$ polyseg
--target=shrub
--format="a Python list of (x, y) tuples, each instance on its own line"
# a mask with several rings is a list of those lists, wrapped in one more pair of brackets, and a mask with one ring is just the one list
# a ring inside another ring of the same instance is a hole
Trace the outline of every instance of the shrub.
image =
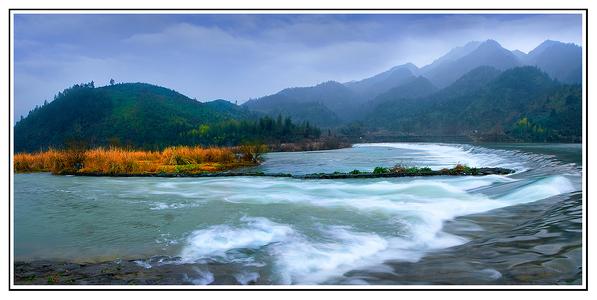
[(410, 167), (405, 170), (406, 173), (411, 174), (415, 174), (419, 173), (419, 168), (415, 167)]
[(417, 167), (408, 167), (403, 164), (399, 163), (401, 164), (397, 164), (388, 171), (390, 172), (400, 174), (418, 174), (420, 171), (421, 170)]
[(389, 173), (389, 170), (387, 168), (381, 167), (375, 167), (374, 171), (372, 172), (375, 174), (380, 174)]
[(47, 284), (58, 284), (60, 281), (60, 275), (56, 274), (51, 274), (53, 275), (48, 276), (47, 280)]
[(245, 144), (238, 147), (238, 150), (243, 160), (248, 161), (255, 163), (259, 163), (262, 159), (263, 154), (265, 154), (268, 150), (267, 146), (263, 144)]
[(457, 164), (451, 171), (452, 174), (470, 174), (472, 173), (471, 168), (465, 165), (461, 164)]
[(358, 174), (362, 173), (358, 170), (356, 169), (354, 170), (349, 172), (349, 174)]
[(431, 173), (432, 171), (432, 169), (428, 167), (424, 167), (420, 169), (421, 173)]
[(466, 167), (464, 166), (466, 165), (458, 164), (452, 169), (455, 172), (460, 173), (464, 172)]
[(394, 173), (403, 173), (405, 172), (407, 168), (401, 164), (397, 164), (393, 167), (392, 167), (390, 171)]

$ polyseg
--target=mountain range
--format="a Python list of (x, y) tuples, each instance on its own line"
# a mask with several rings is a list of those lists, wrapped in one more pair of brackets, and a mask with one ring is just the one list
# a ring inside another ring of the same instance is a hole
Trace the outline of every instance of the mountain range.
[[(242, 105), (248, 109), (271, 115), (281, 114), (290, 116), (294, 119), (308, 121), (319, 126), (328, 127), (336, 126), (364, 118), (363, 111), (369, 111), (371, 107), (387, 98), (410, 98), (439, 90), (448, 87), (467, 73), (481, 66), (489, 66), (501, 71), (522, 66), (535, 66), (545, 72), (552, 78), (564, 84), (580, 84), (582, 77), (582, 49), (577, 45), (548, 40), (538, 46), (527, 54), (517, 50), (511, 51), (504, 48), (495, 40), (488, 40), (483, 42), (470, 42), (463, 46), (455, 48), (430, 64), (420, 68), (411, 63), (394, 67), (386, 71), (362, 80), (342, 83), (331, 81), (311, 87), (293, 88), (285, 89), (275, 94), (247, 101)], [(300, 108), (291, 103), (300, 103)], [(415, 93), (418, 89), (422, 94)]]
[(124, 83), (95, 88), (93, 83), (74, 86), (57, 95), (54, 100), (34, 109), (14, 126), (14, 151), (34, 151), (51, 147), (63, 147), (69, 140), (85, 138), (91, 145), (121, 144), (153, 149), (178, 144), (233, 145), (247, 139), (287, 142), (320, 136), (318, 126), (346, 136), (384, 131), (403, 136), (414, 135), (425, 136), (462, 135), (488, 140), (543, 141), (558, 141), (579, 142), (582, 134), (582, 52), (579, 46), (547, 40), (528, 53), (507, 50), (494, 40), (471, 42), (453, 49), (427, 66), (419, 68), (413, 64), (404, 64), (362, 80), (342, 83), (331, 80), (311, 87), (287, 88), (275, 94), (248, 101), (240, 106), (222, 99), (203, 103), (166, 88), (142, 83)]

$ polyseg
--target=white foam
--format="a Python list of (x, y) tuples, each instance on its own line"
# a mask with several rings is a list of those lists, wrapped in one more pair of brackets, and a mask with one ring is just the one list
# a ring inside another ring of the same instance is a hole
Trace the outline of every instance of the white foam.
[(179, 243), (179, 240), (174, 238), (172, 238), (172, 235), (168, 233), (164, 233), (166, 234), (160, 234), (160, 237), (154, 240), (158, 244), (162, 244), (167, 247), (168, 246), (175, 245)]
[(207, 285), (213, 282), (214, 280), (214, 274), (208, 271), (197, 269), (193, 270), (197, 273), (197, 275), (193, 277), (191, 277), (186, 274), (183, 275), (183, 280), (187, 282), (189, 282), (195, 285)]
[(480, 271), (480, 273), (489, 277), (490, 279), (495, 280), (496, 280), (502, 277), (502, 276), (501, 272), (491, 268), (487, 268)]
[(482, 151), (476, 152), (475, 149), (481, 147), (474, 147), (466, 145), (450, 144), (408, 143), (369, 143), (365, 144), (356, 144), (352, 147), (386, 147), (416, 151), (421, 152), (419, 159), (427, 161), (436, 168), (449, 168), (453, 167), (457, 164), (463, 164), (472, 167), (502, 167), (514, 169), (518, 171), (522, 171), (526, 169), (521, 162), (513, 162), (512, 158), (508, 158), (488, 151)]
[(240, 220), (246, 224), (239, 228), (235, 228), (229, 225), (216, 225), (205, 229), (197, 230), (190, 234), (187, 240), (187, 245), (182, 249), (181, 256), (184, 261), (194, 261), (213, 256), (226, 257), (226, 252), (233, 249), (252, 248), (258, 248), (274, 242), (283, 241), (289, 235), (293, 234), (293, 230), (289, 226), (277, 224), (265, 218), (251, 218), (245, 217)]
[(479, 188), (489, 186), (496, 183), (504, 183), (518, 181), (512, 178), (499, 175), (485, 175), (487, 176), (475, 177), (468, 177), (470, 176), (462, 177), (458, 177), (438, 178), (432, 179), (440, 182), (444, 182), (462, 189), (466, 190), (470, 190)]
[[(333, 226), (321, 229), (332, 242), (316, 242), (301, 234), (292, 230), (289, 226), (278, 224), (264, 218), (251, 218), (245, 217), (240, 220), (245, 223), (237, 228), (220, 225), (193, 232), (187, 239), (188, 243), (182, 251), (181, 256), (184, 262), (196, 261), (208, 257), (228, 260), (232, 259), (226, 256), (226, 252), (235, 249), (268, 247), (268, 253), (275, 258), (275, 268), (280, 277), (276, 280), (280, 283), (316, 283), (349, 270), (360, 264), (364, 263), (366, 259), (387, 248), (389, 242), (378, 235), (374, 234), (351, 231), (349, 227)], [(238, 274), (234, 276), (243, 284), (258, 279), (254, 274)], [(246, 265), (254, 265), (254, 261), (248, 261)]]
[(151, 264), (148, 263), (148, 262), (140, 260), (135, 260), (134, 263), (146, 269), (148, 269), (152, 268)]
[(152, 210), (164, 210), (173, 209), (188, 208), (197, 207), (201, 205), (201, 203), (173, 203), (155, 202), (154, 204), (153, 202), (149, 209)]
[(260, 275), (256, 272), (247, 272), (246, 271), (236, 274), (234, 274), (235, 279), (241, 284), (244, 285), (255, 282), (259, 279)]
[(575, 191), (576, 189), (568, 178), (561, 176), (552, 176), (538, 180), (516, 190), (500, 198), (500, 200), (507, 202), (510, 204), (519, 204), (532, 202), (558, 195)]
[(355, 232), (345, 227), (334, 226), (326, 229), (329, 238), (335, 241), (324, 243), (309, 242), (306, 238), (296, 238), (290, 242), (278, 245), (271, 250), (272, 254), (277, 258), (275, 263), (278, 270), (280, 283), (291, 284), (295, 283), (308, 284), (320, 283), (331, 277), (339, 275), (356, 267), (370, 263), (367, 259), (388, 248), (388, 241), (378, 235), (370, 233)]
[(306, 204), (321, 207), (348, 207), (362, 212), (371, 211), (383, 212), (394, 215), (412, 215), (418, 212), (424, 214), (429, 212), (442, 213), (447, 217), (451, 217), (456, 213), (474, 212), (494, 208), (500, 204), (481, 194), (470, 194), (466, 190), (471, 187), (485, 186), (495, 182), (495, 178), (489, 178), (484, 180), (480, 179), (475, 183), (471, 184), (460, 182), (453, 184), (449, 181), (420, 180), (406, 181), (397, 183), (386, 181), (353, 182), (347, 181), (311, 181), (307, 182), (287, 180), (283, 182), (279, 180), (263, 180), (260, 188), (245, 189), (243, 193), (237, 193), (227, 198), (236, 203), (270, 204), (275, 203), (287, 203)]

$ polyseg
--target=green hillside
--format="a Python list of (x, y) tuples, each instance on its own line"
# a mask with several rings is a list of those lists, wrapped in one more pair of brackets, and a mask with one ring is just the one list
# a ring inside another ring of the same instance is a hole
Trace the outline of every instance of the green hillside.
[[(82, 142), (89, 146), (117, 145), (148, 149), (157, 149), (172, 145), (197, 143), (207, 145), (228, 145), (233, 142), (241, 142), (221, 139), (222, 129), (234, 131), (238, 138), (272, 140), (267, 132), (258, 130), (260, 120), (263, 124), (276, 123), (269, 119), (258, 119), (258, 115), (234, 104), (221, 100), (204, 103), (191, 99), (173, 90), (144, 83), (127, 83), (95, 88), (92, 84), (76, 85), (58, 94), (53, 101), (31, 111), (27, 117), (19, 121), (14, 127), (15, 151), (35, 151), (50, 147), (61, 148), (73, 141)], [(285, 128), (298, 136), (318, 134), (310, 127), (305, 135), (305, 128), (288, 121)], [(199, 137), (194, 134), (202, 127), (205, 133), (205, 127), (220, 128), (219, 137), (212, 133)], [(228, 125), (230, 120), (245, 121), (244, 125), (251, 127), (246, 129)]]

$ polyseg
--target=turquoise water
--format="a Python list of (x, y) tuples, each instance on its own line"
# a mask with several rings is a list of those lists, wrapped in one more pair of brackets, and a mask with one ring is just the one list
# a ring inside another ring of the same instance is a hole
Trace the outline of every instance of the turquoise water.
[[(303, 180), (284, 178), (238, 177), (222, 178), (111, 178), (60, 176), (45, 174), (15, 174), (14, 209), (15, 260), (43, 259), (90, 262), (120, 259), (140, 259), (139, 264), (149, 264), (142, 259), (157, 256), (173, 257), (168, 263), (213, 263), (230, 264), (244, 276), (267, 278), (267, 282), (292, 284), (333, 282), (349, 271), (378, 265), (387, 260), (417, 261), (431, 251), (467, 243), (466, 238), (442, 231), (443, 223), (456, 217), (539, 200), (580, 190), (580, 163), (574, 158), (581, 146), (543, 145), (533, 152), (516, 145), (509, 147), (486, 147), (451, 144), (386, 143), (356, 145), (352, 148), (326, 151), (267, 154), (265, 163), (256, 170), (297, 174), (372, 169), (376, 166), (391, 166), (397, 163), (416, 166), (428, 166), (434, 169), (453, 166), (458, 163), (481, 167), (508, 167), (518, 171), (512, 176), (399, 178), (332, 180)], [(208, 284), (209, 275), (203, 272), (194, 281)]]

